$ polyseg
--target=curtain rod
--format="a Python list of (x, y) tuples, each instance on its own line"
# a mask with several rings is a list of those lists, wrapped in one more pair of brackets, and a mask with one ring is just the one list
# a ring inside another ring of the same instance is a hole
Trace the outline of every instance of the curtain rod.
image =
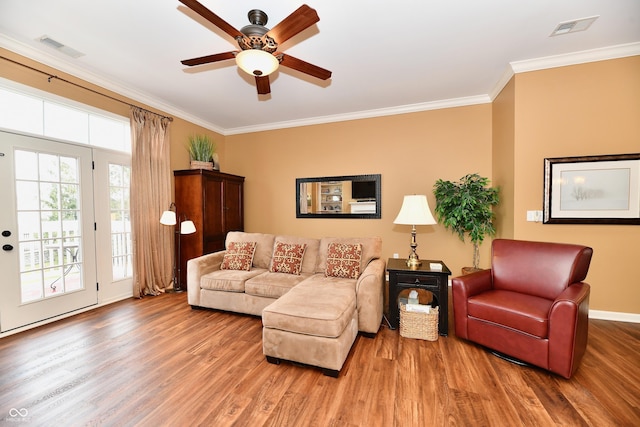
[(144, 108), (136, 105), (97, 91), (93, 89), (84, 86), (38, 69), (11, 59), (0, 55), (0, 58), (18, 65), (48, 76), (48, 82), (50, 83), (52, 79), (56, 79), (61, 81), (86, 90), (110, 99), (132, 107), (138, 108), (147, 112), (155, 114), (170, 121), (173, 121), (173, 117), (165, 116)]

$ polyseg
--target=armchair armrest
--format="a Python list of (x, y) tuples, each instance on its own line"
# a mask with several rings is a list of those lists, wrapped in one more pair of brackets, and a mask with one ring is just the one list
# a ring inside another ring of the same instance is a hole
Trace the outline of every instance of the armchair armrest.
[(452, 278), (452, 292), (455, 332), (457, 337), (468, 339), (467, 322), (468, 315), (467, 304), (467, 299), (470, 297), (491, 289), (492, 287), (492, 278), (491, 269), (486, 270), (482, 270), (468, 275)]
[(199, 306), (200, 288), (201, 276), (220, 269), (224, 255), (227, 251), (219, 251), (188, 260), (187, 263), (187, 277), (188, 303), (193, 306)]
[(383, 314), (384, 296), (384, 287), (386, 263), (381, 259), (373, 259), (366, 267), (358, 279), (356, 285), (356, 301), (358, 313), (358, 326), (360, 331), (375, 334), (377, 333), (381, 323)]
[(590, 285), (583, 282), (578, 282), (567, 287), (552, 304), (549, 315), (549, 364), (550, 370), (568, 378), (573, 374), (586, 349), (588, 336), (589, 308)]

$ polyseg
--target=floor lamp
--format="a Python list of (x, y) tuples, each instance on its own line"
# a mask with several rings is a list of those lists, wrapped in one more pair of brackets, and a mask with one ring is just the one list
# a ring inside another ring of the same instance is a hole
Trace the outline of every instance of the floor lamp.
[[(176, 226), (174, 233), (175, 233), (174, 241), (177, 242), (177, 255), (175, 250), (174, 252), (173, 261), (173, 274), (172, 281), (174, 290), (166, 292), (174, 292), (178, 293), (183, 291), (180, 278), (181, 276), (180, 259), (181, 235), (195, 233), (196, 229), (193, 221), (185, 220), (181, 221), (179, 230)], [(169, 226), (174, 226), (177, 224), (176, 209), (175, 203), (171, 203), (169, 209), (163, 212), (160, 221), (161, 224)]]

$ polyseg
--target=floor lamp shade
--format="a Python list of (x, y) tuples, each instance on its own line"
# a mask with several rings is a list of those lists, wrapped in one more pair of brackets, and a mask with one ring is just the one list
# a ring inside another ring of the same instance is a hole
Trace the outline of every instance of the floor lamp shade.
[(176, 220), (176, 214), (174, 211), (168, 210), (163, 212), (161, 217), (160, 219), (160, 223), (164, 225), (176, 225), (177, 221)]
[(398, 215), (394, 221), (394, 224), (407, 225), (412, 225), (411, 251), (407, 261), (407, 265), (412, 268), (416, 268), (422, 264), (416, 252), (417, 245), (416, 240), (416, 225), (432, 225), (437, 223), (430, 210), (427, 199), (425, 195), (406, 195)]
[(194, 224), (193, 221), (189, 220), (181, 221), (180, 234), (192, 234), (196, 232), (196, 229)]

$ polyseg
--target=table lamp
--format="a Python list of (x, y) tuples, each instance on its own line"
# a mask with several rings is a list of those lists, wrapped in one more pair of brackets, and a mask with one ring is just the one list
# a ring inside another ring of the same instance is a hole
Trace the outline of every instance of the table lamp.
[(429, 207), (426, 195), (405, 195), (400, 211), (393, 224), (408, 225), (412, 225), (411, 251), (406, 262), (408, 267), (412, 268), (416, 268), (422, 264), (416, 252), (417, 245), (416, 240), (416, 225), (432, 225), (437, 223), (432, 214)]

